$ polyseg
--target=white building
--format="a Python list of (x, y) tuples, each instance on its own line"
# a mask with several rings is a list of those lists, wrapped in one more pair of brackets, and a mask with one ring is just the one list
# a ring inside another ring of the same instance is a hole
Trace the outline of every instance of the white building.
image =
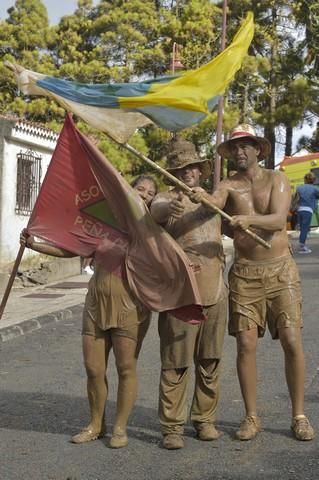
[(14, 261), (19, 249), (19, 235), (22, 229), (26, 227), (42, 182), (46, 172), (59, 136), (52, 130), (24, 120), (4, 116), (0, 116), (0, 196), (1, 200), (0, 207), (0, 270), (6, 265)]

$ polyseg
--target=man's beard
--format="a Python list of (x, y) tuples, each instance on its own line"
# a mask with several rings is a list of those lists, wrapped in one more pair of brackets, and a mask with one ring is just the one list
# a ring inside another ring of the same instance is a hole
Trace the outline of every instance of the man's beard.
[(245, 164), (237, 165), (237, 171), (245, 171), (249, 168), (248, 167), (246, 163)]

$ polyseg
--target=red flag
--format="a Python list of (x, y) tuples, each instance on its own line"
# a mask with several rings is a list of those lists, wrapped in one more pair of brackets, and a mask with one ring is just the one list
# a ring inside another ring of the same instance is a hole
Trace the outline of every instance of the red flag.
[(200, 298), (195, 277), (190, 265), (188, 257), (168, 233), (154, 222), (145, 204), (136, 192), (107, 160), (102, 154), (74, 125), (68, 114), (27, 228), (28, 233), (35, 235), (77, 255), (90, 256), (100, 250), (99, 260), (110, 271), (114, 270), (119, 258), (125, 261), (126, 273), (131, 290), (143, 304), (151, 310), (160, 311), (174, 310), (175, 315), (183, 319), (198, 321), (204, 318), (200, 304)]
[(87, 157), (78, 139), (78, 134), (75, 128), (71, 117), (67, 116), (38, 197), (27, 227), (28, 233), (37, 236), (77, 255), (85, 257), (92, 256), (102, 241), (109, 253), (108, 257), (105, 261), (107, 269), (113, 271), (117, 260), (121, 249), (123, 258), (127, 251), (128, 240), (127, 235), (116, 226), (116, 221), (92, 172)]

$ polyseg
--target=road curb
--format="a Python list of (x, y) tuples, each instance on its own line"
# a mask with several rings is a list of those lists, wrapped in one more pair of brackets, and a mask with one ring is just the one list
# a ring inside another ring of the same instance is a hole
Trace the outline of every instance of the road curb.
[(31, 332), (38, 330), (44, 326), (62, 321), (71, 320), (74, 316), (82, 314), (83, 307), (83, 303), (67, 308), (30, 319), (26, 320), (18, 324), (2, 328), (0, 328), (0, 343), (5, 342), (22, 335), (25, 335)]

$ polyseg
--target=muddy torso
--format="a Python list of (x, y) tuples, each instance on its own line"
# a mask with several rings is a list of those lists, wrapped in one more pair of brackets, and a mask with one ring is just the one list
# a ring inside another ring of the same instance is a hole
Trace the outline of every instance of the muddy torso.
[[(210, 305), (216, 303), (224, 292), (223, 270), (224, 266), (224, 256), (220, 230), (221, 228), (221, 221), (219, 215), (214, 215), (200, 204), (195, 204), (190, 201), (188, 197), (183, 195), (183, 203), (185, 207), (183, 215), (179, 218), (170, 217), (164, 227), (172, 236), (186, 253), (190, 260), (195, 274), (202, 300), (203, 305)], [(157, 195), (155, 201), (165, 201), (169, 202), (171, 198), (176, 197), (177, 199), (178, 194), (176, 190)]]
[[(274, 186), (274, 171), (261, 169), (262, 174), (258, 178), (251, 181), (247, 178), (236, 175), (230, 178), (227, 186), (228, 190), (228, 199), (224, 209), (229, 215), (266, 215), (271, 213), (271, 197)], [(289, 254), (289, 246), (287, 233), (285, 228), (279, 231), (273, 232), (251, 227), (252, 230), (265, 240), (271, 244), (271, 249), (267, 249), (262, 246), (240, 229), (234, 229), (234, 245), (237, 259), (257, 260), (264, 260), (276, 257), (280, 257)]]

